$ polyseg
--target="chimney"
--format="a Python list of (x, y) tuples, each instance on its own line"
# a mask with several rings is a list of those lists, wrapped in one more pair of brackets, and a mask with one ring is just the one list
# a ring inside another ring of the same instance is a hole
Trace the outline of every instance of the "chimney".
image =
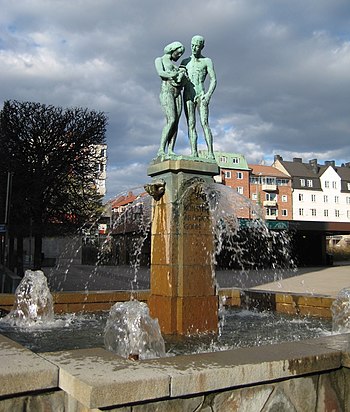
[(313, 173), (317, 174), (319, 170), (317, 162), (317, 159), (311, 159), (310, 161), (309, 159), (309, 164), (311, 169), (313, 172)]
[(345, 165), (345, 167), (350, 168), (350, 162), (346, 162)]
[(293, 162), (298, 163), (302, 163), (302, 158), (295, 157), (297, 158), (293, 158)]
[(275, 155), (274, 156), (274, 162), (277, 161), (283, 161), (283, 157), (278, 154), (277, 154)]
[(335, 167), (335, 161), (333, 160), (329, 161), (325, 161), (325, 166), (330, 166)]

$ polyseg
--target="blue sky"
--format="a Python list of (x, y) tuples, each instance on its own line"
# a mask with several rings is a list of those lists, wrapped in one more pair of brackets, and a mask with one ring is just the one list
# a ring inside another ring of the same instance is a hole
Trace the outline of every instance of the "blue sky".
[[(350, 2), (346, 0), (207, 0), (179, 0), (175, 3), (156, 0), (23, 0), (16, 2), (0, 0), (0, 66), (1, 102), (10, 99), (33, 101), (65, 107), (81, 106), (106, 112), (109, 119), (107, 134), (108, 152), (107, 199), (129, 188), (141, 186), (149, 181), (146, 170), (157, 151), (164, 119), (159, 102), (160, 81), (154, 67), (154, 59), (162, 55), (164, 46), (175, 40), (186, 45), (185, 57), (189, 55), (191, 37), (199, 33), (207, 39), (203, 54), (212, 58), (218, 78), (218, 85), (211, 102), (210, 122), (214, 137), (214, 150), (243, 153), (249, 162), (271, 164), (274, 154), (281, 154), (287, 161), (297, 156), (305, 159), (336, 160), (338, 164), (350, 160)], [(189, 154), (186, 123), (182, 118), (176, 148), (177, 153)], [(205, 147), (200, 129), (200, 144)]]

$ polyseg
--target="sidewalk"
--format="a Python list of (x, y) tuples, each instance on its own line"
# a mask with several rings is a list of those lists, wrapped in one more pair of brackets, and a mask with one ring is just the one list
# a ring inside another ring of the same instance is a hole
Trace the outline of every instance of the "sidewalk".
[(344, 288), (350, 288), (350, 264), (344, 265), (314, 268), (305, 268), (297, 269), (294, 276), (279, 281), (262, 284), (251, 289), (262, 290), (277, 292), (291, 293), (303, 293), (321, 295), (327, 296), (335, 298), (340, 290)]
[[(216, 270), (216, 278), (219, 288), (234, 288), (272, 291), (276, 292), (314, 294), (336, 297), (339, 291), (346, 287), (350, 287), (350, 261), (345, 264), (326, 267), (317, 267), (299, 268), (275, 274), (272, 270), (249, 271), (245, 272), (230, 270)], [(51, 291), (108, 290), (150, 289), (150, 270), (146, 267), (139, 268), (137, 275), (129, 266), (102, 266), (72, 265), (66, 270), (59, 270), (51, 268), (42, 268), (48, 280)]]

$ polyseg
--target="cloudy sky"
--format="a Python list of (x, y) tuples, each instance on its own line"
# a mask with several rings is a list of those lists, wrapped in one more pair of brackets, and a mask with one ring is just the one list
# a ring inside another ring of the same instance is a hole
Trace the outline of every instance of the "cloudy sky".
[[(336, 160), (338, 165), (350, 159), (350, 0), (179, 0), (175, 2), (160, 0), (0, 0), (0, 91), (1, 107), (4, 100), (33, 101), (65, 107), (79, 106), (106, 112), (109, 119), (107, 134), (108, 152), (107, 199), (129, 188), (141, 186), (148, 181), (147, 166), (157, 151), (164, 120), (159, 101), (160, 80), (154, 68), (154, 59), (162, 55), (164, 46), (176, 39), (186, 46), (185, 56), (190, 55), (190, 43), (192, 35), (201, 34), (207, 39), (203, 54), (213, 59), (218, 81), (210, 106), (210, 121), (214, 139), (214, 149), (244, 154), (249, 162), (271, 164), (275, 153), (287, 160), (300, 156), (306, 161), (316, 157), (319, 161)], [(176, 148), (177, 153), (190, 153), (184, 118), (181, 122)], [(200, 129), (200, 144), (204, 147)]]

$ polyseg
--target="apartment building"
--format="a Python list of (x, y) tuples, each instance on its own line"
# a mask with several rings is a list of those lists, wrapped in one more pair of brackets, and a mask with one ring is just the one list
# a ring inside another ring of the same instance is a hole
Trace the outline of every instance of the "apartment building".
[(286, 220), (291, 219), (292, 213), (292, 205), (291, 182), (290, 177), (272, 166), (258, 165), (249, 165), (242, 154), (222, 152), (215, 152), (215, 157), (220, 169), (220, 175), (214, 179), (218, 182), (228, 186), (252, 201), (252, 207), (240, 208), (237, 212), (238, 218), (255, 218), (259, 215), (268, 220)]
[(291, 220), (323, 222), (350, 222), (350, 163), (340, 166), (336, 166), (334, 161), (329, 161), (322, 165), (318, 164), (317, 159), (312, 159), (308, 163), (304, 163), (301, 158), (295, 158), (291, 161), (286, 161), (280, 156), (276, 154), (273, 166), (287, 175), (291, 178), (293, 193), (292, 199), (293, 209)]
[(96, 152), (93, 154), (99, 158), (99, 162), (97, 168), (97, 175), (95, 181), (96, 188), (99, 195), (104, 196), (106, 193), (106, 176), (107, 154), (107, 145), (105, 144), (94, 145), (94, 151)]
[[(214, 178), (217, 183), (221, 183), (232, 188), (239, 194), (248, 198), (250, 197), (250, 191), (249, 182), (250, 170), (247, 162), (245, 158), (242, 154), (224, 152), (220, 151), (214, 152), (216, 161), (220, 169), (220, 175), (215, 177)], [(237, 216), (240, 218), (251, 218), (251, 212), (249, 208), (240, 208), (237, 212)]]
[[(292, 198), (291, 181), (290, 177), (279, 170), (271, 166), (249, 164), (250, 174), (250, 184), (249, 188), (251, 200), (263, 208), (263, 218), (267, 220), (290, 220), (292, 215)], [(254, 214), (250, 217), (254, 218)]]

